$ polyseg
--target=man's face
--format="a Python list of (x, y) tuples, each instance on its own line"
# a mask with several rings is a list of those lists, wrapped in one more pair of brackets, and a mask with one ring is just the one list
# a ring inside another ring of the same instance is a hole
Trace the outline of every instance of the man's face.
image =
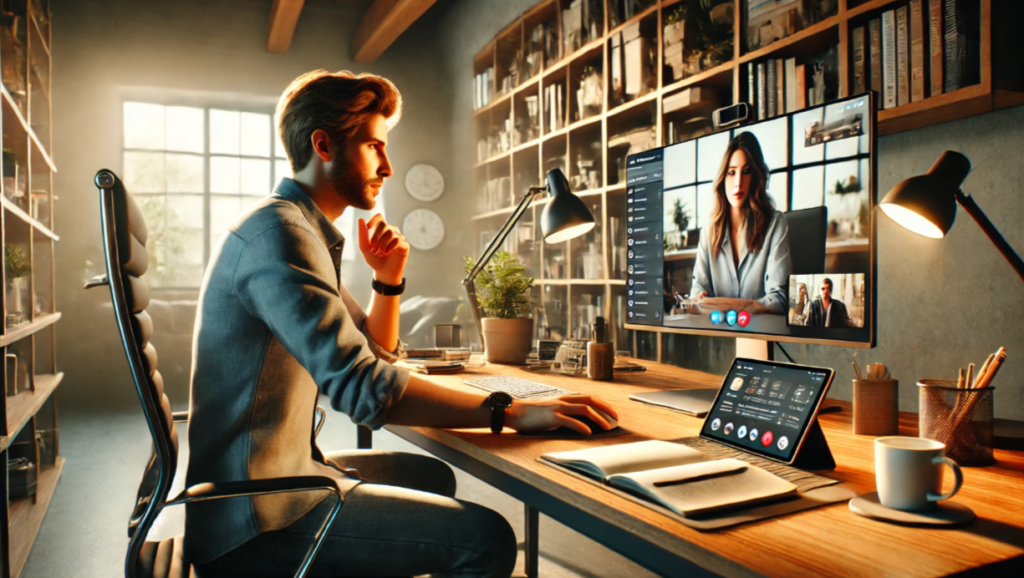
[(387, 125), (383, 115), (377, 114), (359, 128), (352, 138), (347, 141), (337, 155), (328, 172), (328, 178), (336, 193), (344, 199), (346, 205), (364, 210), (372, 210), (376, 205), (375, 199), (378, 194), (385, 178), (390, 177), (393, 171), (385, 150), (387, 143)]
[(827, 300), (831, 300), (831, 288), (830, 284), (826, 283), (822, 283), (820, 289), (822, 299)]

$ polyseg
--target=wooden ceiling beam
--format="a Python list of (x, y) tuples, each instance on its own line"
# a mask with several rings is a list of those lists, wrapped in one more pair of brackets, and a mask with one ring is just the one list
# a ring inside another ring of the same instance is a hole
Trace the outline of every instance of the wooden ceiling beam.
[(268, 26), (268, 36), (267, 51), (282, 54), (288, 50), (292, 41), (296, 25), (305, 0), (273, 0)]
[(367, 63), (375, 62), (383, 52), (437, 0), (375, 0), (368, 9), (355, 35), (352, 46), (353, 61)]

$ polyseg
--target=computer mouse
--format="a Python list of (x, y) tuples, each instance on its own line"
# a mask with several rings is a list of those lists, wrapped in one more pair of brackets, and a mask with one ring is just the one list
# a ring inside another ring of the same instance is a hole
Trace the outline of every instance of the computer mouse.
[(618, 421), (610, 415), (596, 408), (592, 409), (608, 421), (612, 428), (606, 430), (603, 425), (601, 425), (596, 421), (587, 416), (575, 415), (567, 416), (584, 424), (590, 429), (592, 434), (615, 430), (619, 427)]

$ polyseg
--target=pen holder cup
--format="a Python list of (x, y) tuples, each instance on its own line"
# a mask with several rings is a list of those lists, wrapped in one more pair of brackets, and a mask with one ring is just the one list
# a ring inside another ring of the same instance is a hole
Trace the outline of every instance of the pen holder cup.
[(995, 463), (993, 452), (993, 426), (994, 388), (990, 387), (975, 389), (958, 389), (956, 380), (929, 380), (919, 380), (919, 433), (920, 437), (942, 442), (946, 447), (945, 455), (961, 466), (987, 466)]
[(853, 433), (857, 435), (884, 436), (898, 435), (898, 380), (853, 380)]

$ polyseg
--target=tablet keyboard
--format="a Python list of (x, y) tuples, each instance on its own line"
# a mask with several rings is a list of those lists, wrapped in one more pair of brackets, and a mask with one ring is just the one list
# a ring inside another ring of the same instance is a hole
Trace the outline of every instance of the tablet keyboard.
[(501, 391), (507, 393), (515, 399), (536, 399), (570, 394), (575, 393), (567, 390), (548, 385), (514, 377), (504, 376), (481, 376), (465, 380), (464, 383), (491, 392)]

